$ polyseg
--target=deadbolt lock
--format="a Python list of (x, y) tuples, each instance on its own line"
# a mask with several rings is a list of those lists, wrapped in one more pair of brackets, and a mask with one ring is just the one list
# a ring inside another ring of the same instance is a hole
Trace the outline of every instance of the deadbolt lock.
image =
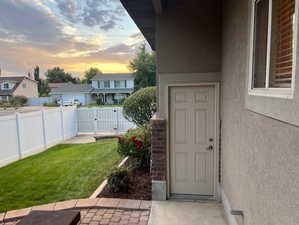
[(213, 145), (211, 145), (207, 147), (207, 150), (212, 151), (214, 149)]

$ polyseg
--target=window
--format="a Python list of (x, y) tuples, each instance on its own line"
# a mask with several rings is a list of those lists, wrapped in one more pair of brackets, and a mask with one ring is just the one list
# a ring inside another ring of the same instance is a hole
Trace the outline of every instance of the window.
[(23, 89), (24, 88), (28, 87), (27, 86), (26, 83), (22, 84)]
[(104, 88), (110, 88), (110, 81), (108, 80), (106, 81), (104, 81)]
[(119, 81), (115, 80), (114, 83), (115, 88), (126, 88), (126, 81), (122, 80)]
[(9, 89), (9, 83), (4, 83), (3, 85), (3, 89)]
[(252, 61), (251, 66), (250, 93), (255, 94), (268, 94), (266, 95), (278, 94), (278, 96), (290, 95), (294, 86), (293, 82), (295, 61), (295, 52), (296, 44), (294, 36), (296, 16), (295, 15), (295, 0), (254, 0), (253, 16), (254, 14), (253, 22)]

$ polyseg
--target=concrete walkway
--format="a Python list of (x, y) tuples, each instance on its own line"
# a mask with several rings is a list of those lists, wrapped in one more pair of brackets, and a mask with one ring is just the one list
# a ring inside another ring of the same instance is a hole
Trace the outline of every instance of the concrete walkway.
[(74, 137), (64, 141), (63, 144), (81, 144), (92, 143), (96, 141), (94, 137), (95, 136), (89, 135), (78, 135)]
[(148, 225), (180, 225), (184, 224), (189, 225), (227, 225), (226, 221), (224, 217), (224, 213), (222, 205), (218, 203), (209, 203), (187, 202), (163, 201), (159, 202), (154, 200), (152, 203), (152, 209)]

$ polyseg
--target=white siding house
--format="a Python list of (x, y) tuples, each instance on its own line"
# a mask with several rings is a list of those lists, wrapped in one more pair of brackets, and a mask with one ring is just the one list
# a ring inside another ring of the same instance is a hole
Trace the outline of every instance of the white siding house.
[(130, 95), (134, 90), (134, 75), (130, 74), (97, 74), (92, 80), (92, 91), (91, 91), (93, 98), (100, 99), (103, 103), (108, 104), (119, 103), (124, 99)]
[(104, 104), (118, 104), (122, 102), (122, 100), (129, 96), (134, 90), (134, 75), (130, 74), (97, 74), (92, 80), (91, 84), (66, 84), (63, 86), (51, 89), (51, 96), (58, 101), (59, 99), (63, 104), (66, 102), (72, 102), (76, 101), (83, 105), (89, 104), (93, 102), (100, 102)]

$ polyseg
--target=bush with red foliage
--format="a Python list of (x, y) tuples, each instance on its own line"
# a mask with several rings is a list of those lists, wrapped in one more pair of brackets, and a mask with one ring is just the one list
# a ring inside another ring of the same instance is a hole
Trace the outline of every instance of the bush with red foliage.
[[(129, 158), (135, 159), (138, 163), (140, 168), (141, 167), (149, 167), (150, 163), (150, 134), (149, 136), (150, 131), (144, 129), (150, 129), (148, 128), (139, 128), (128, 133), (124, 136), (122, 136), (118, 137), (118, 151), (121, 155), (131, 157)], [(131, 134), (137, 133), (137, 135), (133, 135)]]

